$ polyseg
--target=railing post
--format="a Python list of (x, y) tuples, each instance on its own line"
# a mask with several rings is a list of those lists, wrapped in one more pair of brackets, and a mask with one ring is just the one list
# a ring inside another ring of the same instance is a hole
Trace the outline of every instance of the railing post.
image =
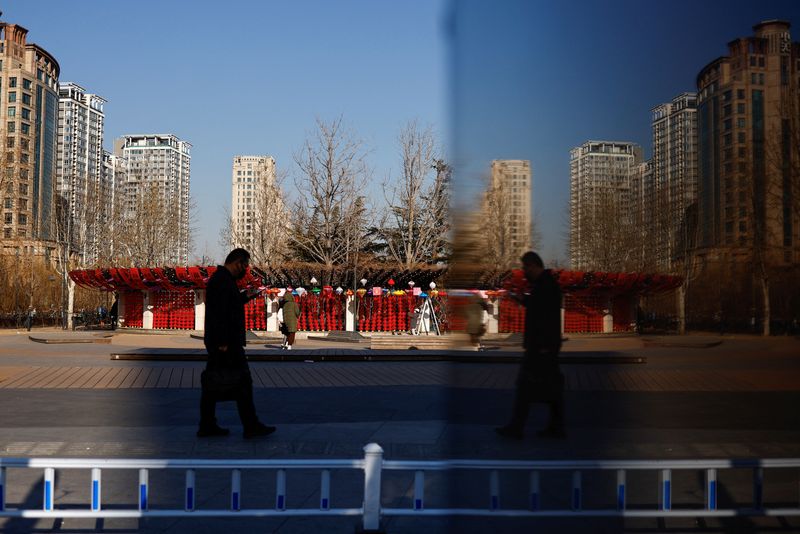
[(55, 477), (55, 472), (54, 468), (45, 468), (44, 473), (44, 484), (43, 507), (43, 511), (53, 511), (54, 507), (53, 501)]
[(6, 467), (0, 467), (0, 511), (5, 511), (5, 491), (6, 471)]
[(364, 532), (379, 532), (380, 518), (381, 480), (381, 474), (383, 458), (383, 450), (377, 443), (370, 443), (364, 447), (365, 458), (364, 462), (365, 482), (363, 512), (363, 528)]
[(490, 473), (490, 509), (493, 511), (498, 509), (500, 504), (499, 501), (499, 474), (497, 470), (492, 470)]
[(99, 511), (101, 508), (101, 471), (98, 467), (91, 470), (91, 511)]
[(321, 478), (320, 505), (320, 510), (330, 510), (330, 471), (326, 469), (322, 471)]
[(714, 511), (712, 510), (717, 510), (717, 469), (707, 469), (706, 473), (707, 499), (707, 510)]
[(279, 469), (276, 474), (276, 510), (285, 511), (286, 507), (286, 471), (283, 469)]
[(753, 493), (754, 509), (759, 510), (763, 509), (763, 479), (764, 473), (762, 467), (756, 467), (753, 471)]
[(530, 508), (533, 512), (540, 508), (540, 476), (538, 471), (532, 471), (530, 474)]
[(581, 493), (582, 489), (581, 471), (574, 471), (572, 477), (572, 510), (577, 511), (581, 510), (582, 502), (582, 497)]
[(139, 469), (139, 510), (144, 511), (148, 510), (148, 493), (149, 475), (147, 469)]
[(424, 471), (419, 470), (415, 472), (414, 506), (414, 510), (423, 510), (424, 506), (424, 480), (425, 476)]
[(196, 474), (194, 469), (187, 469), (186, 474), (186, 480), (185, 509), (187, 512), (191, 512), (195, 510), (195, 496)]
[(659, 489), (661, 510), (666, 511), (671, 510), (671, 470), (667, 469), (663, 469), (660, 473), (660, 482)]
[(236, 511), (241, 511), (241, 471), (238, 469), (232, 469), (231, 492), (231, 510)]
[(621, 469), (617, 471), (617, 510), (621, 511), (625, 510), (626, 506), (626, 471)]

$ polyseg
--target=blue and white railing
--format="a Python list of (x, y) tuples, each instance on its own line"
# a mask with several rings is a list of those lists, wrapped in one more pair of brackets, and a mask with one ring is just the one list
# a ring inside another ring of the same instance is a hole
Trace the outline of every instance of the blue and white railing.
[[(373, 442), (364, 448), (364, 458), (349, 460), (198, 460), (184, 459), (162, 460), (100, 459), (0, 458), (0, 517), (52, 518), (102, 518), (268, 516), (362, 516), (364, 531), (378, 530), (381, 516), (476, 516), (521, 517), (587, 516), (600, 517), (718, 517), (747, 515), (778, 516), (800, 516), (800, 504), (796, 493), (794, 506), (766, 508), (763, 501), (764, 470), (793, 470), (795, 477), (800, 464), (800, 459), (722, 460), (657, 460), (512, 461), (478, 460), (403, 461), (383, 460), (383, 449)], [(426, 472), (449, 472), (455, 470), (488, 472), (488, 500), (486, 508), (429, 508), (425, 506)], [(7, 473), (9, 469), (43, 469), (43, 503), (41, 509), (14, 509), (6, 506)], [(138, 507), (129, 509), (104, 509), (102, 497), (102, 472), (109, 470), (138, 470)], [(90, 501), (86, 509), (60, 509), (55, 507), (56, 469), (87, 469), (91, 472)], [(185, 470), (185, 485), (182, 509), (151, 509), (149, 474), (153, 470)], [(198, 470), (230, 470), (230, 505), (228, 509), (203, 509), (196, 506), (196, 474)], [(718, 471), (747, 469), (752, 471), (753, 499), (748, 507), (720, 509), (718, 505)], [(243, 508), (241, 474), (245, 470), (275, 471), (275, 508)], [(290, 508), (287, 504), (287, 472), (291, 470), (315, 470), (320, 472), (319, 503), (317, 508)], [(332, 470), (360, 470), (364, 476), (363, 506), (355, 508), (335, 508), (331, 506), (331, 474)], [(674, 508), (672, 500), (672, 472), (685, 470), (705, 473), (705, 506)], [(384, 470), (413, 472), (414, 495), (409, 508), (381, 507), (381, 477)], [(658, 506), (629, 508), (627, 474), (633, 471), (656, 471), (659, 476)], [(584, 508), (583, 487), (584, 474), (615, 471), (615, 484), (612, 488), (615, 506), (607, 508)], [(571, 472), (569, 507), (561, 509), (543, 508), (541, 474), (548, 471)], [(529, 473), (528, 509), (501, 507), (500, 474), (509, 471)]]

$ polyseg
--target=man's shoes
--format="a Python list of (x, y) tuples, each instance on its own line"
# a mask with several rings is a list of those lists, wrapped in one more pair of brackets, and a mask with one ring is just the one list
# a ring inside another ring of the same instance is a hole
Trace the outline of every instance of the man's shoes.
[(503, 437), (512, 439), (517, 440), (521, 440), (524, 438), (522, 429), (509, 425), (505, 425), (507, 426), (497, 427), (494, 429), (497, 434)]
[(566, 438), (566, 434), (563, 428), (546, 428), (541, 430), (536, 433), (537, 437), (542, 438), (562, 439)]
[(243, 438), (248, 439), (267, 436), (271, 434), (276, 431), (276, 427), (272, 426), (264, 425), (263, 423), (259, 423), (255, 426), (251, 427), (244, 430), (243, 434)]
[(212, 427), (200, 427), (196, 433), (197, 437), (220, 437), (229, 435), (230, 431), (228, 429), (220, 427), (216, 425)]

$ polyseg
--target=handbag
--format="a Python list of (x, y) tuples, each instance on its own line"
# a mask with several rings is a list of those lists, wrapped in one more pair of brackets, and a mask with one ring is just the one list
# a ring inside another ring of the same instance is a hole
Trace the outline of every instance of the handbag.
[(249, 375), (249, 369), (238, 367), (215, 367), (213, 368), (204, 370), (201, 374), (201, 384), (203, 389), (213, 393), (222, 393), (229, 392), (239, 387), (245, 382)]

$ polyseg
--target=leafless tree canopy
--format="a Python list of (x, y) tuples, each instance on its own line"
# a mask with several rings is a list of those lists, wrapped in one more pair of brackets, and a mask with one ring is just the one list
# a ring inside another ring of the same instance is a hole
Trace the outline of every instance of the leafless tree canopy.
[(328, 268), (336, 264), (349, 262), (351, 254), (358, 250), (366, 232), (365, 218), (366, 214), (365, 200), (362, 193), (370, 175), (370, 170), (366, 162), (366, 152), (362, 142), (343, 126), (342, 117), (327, 122), (317, 118), (316, 129), (305, 142), (303, 147), (294, 157), (300, 173), (295, 183), (297, 190), (297, 199), (294, 206), (289, 233), (289, 243), (297, 259), (321, 263)]
[(449, 217), (448, 210), (450, 169), (443, 160), (437, 158), (440, 150), (432, 129), (428, 127), (421, 129), (414, 120), (403, 128), (398, 137), (402, 174), (395, 180), (391, 179), (383, 186), (388, 208), (381, 219), (376, 233), (385, 246), (389, 259), (408, 269), (423, 263), (434, 263), (445, 258), (448, 248)]

